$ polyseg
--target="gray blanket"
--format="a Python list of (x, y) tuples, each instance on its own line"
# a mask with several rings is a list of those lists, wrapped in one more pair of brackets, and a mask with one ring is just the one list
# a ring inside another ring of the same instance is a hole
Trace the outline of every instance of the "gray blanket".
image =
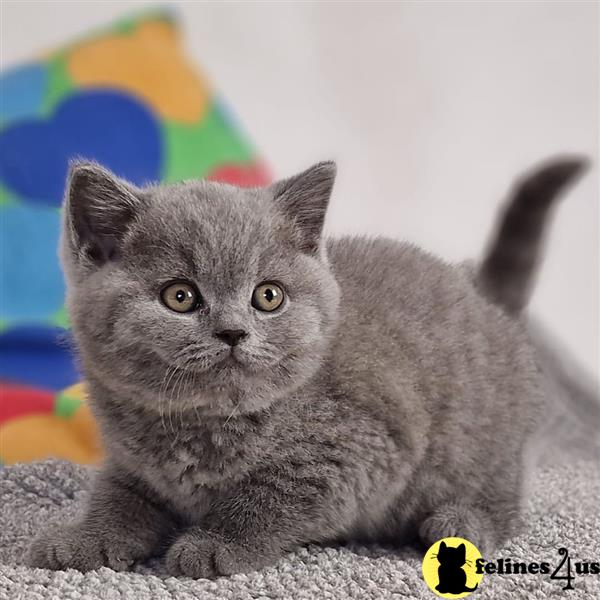
[[(55, 572), (25, 567), (20, 564), (22, 554), (32, 537), (51, 519), (72, 517), (84, 497), (89, 478), (89, 470), (64, 462), (48, 461), (40, 463), (18, 465), (0, 471), (0, 596), (1, 600), (32, 599), (172, 599), (202, 598), (215, 599), (302, 599), (436, 598), (422, 580), (420, 555), (413, 549), (395, 550), (375, 547), (367, 548), (354, 546), (325, 548), (313, 546), (283, 558), (277, 565), (259, 572), (211, 581), (169, 578), (159, 560), (138, 567), (133, 573), (118, 573), (106, 568), (85, 574), (75, 571)], [(549, 562), (553, 570), (559, 563), (558, 548), (565, 547), (570, 551), (572, 572), (577, 561), (600, 561), (600, 466), (597, 459), (581, 459), (540, 469), (537, 475), (533, 497), (528, 506), (526, 532), (486, 559), (510, 558), (514, 561)], [(521, 598), (535, 599), (565, 597), (594, 600), (600, 599), (600, 575), (580, 575), (573, 580), (574, 592), (563, 592), (564, 580), (552, 580), (548, 575), (485, 575), (473, 597), (499, 600)]]

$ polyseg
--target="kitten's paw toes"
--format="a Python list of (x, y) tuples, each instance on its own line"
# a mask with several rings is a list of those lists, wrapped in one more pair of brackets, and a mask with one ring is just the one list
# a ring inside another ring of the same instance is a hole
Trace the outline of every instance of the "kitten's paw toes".
[(214, 558), (218, 545), (217, 540), (207, 534), (205, 536), (198, 532), (193, 531), (182, 534), (169, 549), (166, 556), (166, 563), (168, 572), (175, 576), (185, 576), (193, 578), (213, 578), (217, 576)]
[(53, 526), (41, 533), (32, 543), (25, 557), (25, 562), (30, 566), (55, 570), (60, 570), (72, 568), (82, 571), (88, 571), (101, 567), (104, 563), (101, 551), (97, 544), (91, 541), (85, 533), (75, 526)]
[(84, 572), (97, 569), (104, 566), (120, 571), (129, 569), (137, 559), (145, 558), (150, 553), (139, 540), (123, 538), (118, 534), (111, 534), (108, 530), (101, 534), (91, 532), (80, 526), (74, 525), (62, 526), (54, 526), (46, 530), (34, 540), (25, 556), (25, 561), (29, 566), (56, 570), (72, 568)]
[(264, 555), (225, 540), (213, 533), (194, 530), (183, 534), (173, 545), (167, 553), (166, 561), (169, 573), (176, 576), (186, 576), (194, 578), (213, 578), (219, 576), (251, 571), (261, 568), (270, 562)]
[(419, 537), (427, 548), (441, 539), (449, 537), (460, 537), (469, 541), (477, 547), (480, 552), (484, 555), (493, 549), (493, 533), (486, 518), (475, 510), (471, 510), (462, 506), (448, 505), (437, 509), (422, 523), (419, 529)]
[(56, 555), (55, 541), (49, 529), (43, 533), (37, 536), (29, 546), (23, 558), (24, 563), (32, 567), (57, 570), (61, 568)]
[(145, 559), (151, 554), (151, 549), (141, 541), (136, 539), (128, 539), (116, 538), (112, 540), (106, 540), (104, 546), (105, 565), (116, 571), (126, 571), (131, 569), (135, 563)]

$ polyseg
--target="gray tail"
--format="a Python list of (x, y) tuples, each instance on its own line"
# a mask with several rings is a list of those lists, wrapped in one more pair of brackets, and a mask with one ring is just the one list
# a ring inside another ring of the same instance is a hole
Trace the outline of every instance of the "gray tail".
[(588, 161), (580, 157), (560, 157), (549, 161), (527, 174), (516, 184), (500, 217), (498, 227), (478, 272), (476, 282), (480, 290), (493, 302), (503, 307), (510, 313), (518, 313), (527, 305), (537, 269), (541, 259), (545, 234), (552, 209), (557, 199), (574, 183), (587, 167)]

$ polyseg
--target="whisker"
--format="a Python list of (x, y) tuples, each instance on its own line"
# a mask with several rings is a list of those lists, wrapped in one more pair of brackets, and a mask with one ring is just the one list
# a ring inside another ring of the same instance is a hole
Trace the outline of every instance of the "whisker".
[(169, 366), (161, 383), (159, 390), (159, 410), (161, 417), (161, 423), (165, 432), (168, 433), (166, 425), (164, 412), (168, 382), (172, 377), (175, 371), (176, 367)]
[[(172, 433), (174, 434), (176, 433), (173, 425), (172, 412), (172, 408), (173, 394), (169, 392), (168, 397), (168, 413), (169, 423)], [(180, 369), (178, 366), (175, 366), (173, 371), (167, 383), (167, 388), (169, 384), (170, 384), (174, 374), (175, 376)]]
[(180, 426), (180, 430), (183, 430), (184, 428), (183, 414), (184, 404), (181, 400), (182, 396), (185, 396), (187, 387), (188, 376), (188, 372), (182, 368), (181, 375), (178, 380), (177, 385), (177, 393), (179, 420)]
[(231, 419), (238, 408), (241, 402), (241, 399), (234, 407), (230, 415), (228, 416), (223, 425), (225, 426), (230, 420)]

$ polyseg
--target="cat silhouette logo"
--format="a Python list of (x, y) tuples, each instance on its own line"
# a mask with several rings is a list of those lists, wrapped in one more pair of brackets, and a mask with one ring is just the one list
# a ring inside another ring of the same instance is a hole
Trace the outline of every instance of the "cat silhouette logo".
[(455, 537), (450, 537), (437, 541), (429, 548), (424, 557), (422, 566), (424, 579), (429, 588), (437, 595), (444, 598), (463, 598), (476, 591), (484, 573), (478, 574), (475, 567), (477, 559), (482, 558), (480, 553), (476, 547), (466, 539)]

